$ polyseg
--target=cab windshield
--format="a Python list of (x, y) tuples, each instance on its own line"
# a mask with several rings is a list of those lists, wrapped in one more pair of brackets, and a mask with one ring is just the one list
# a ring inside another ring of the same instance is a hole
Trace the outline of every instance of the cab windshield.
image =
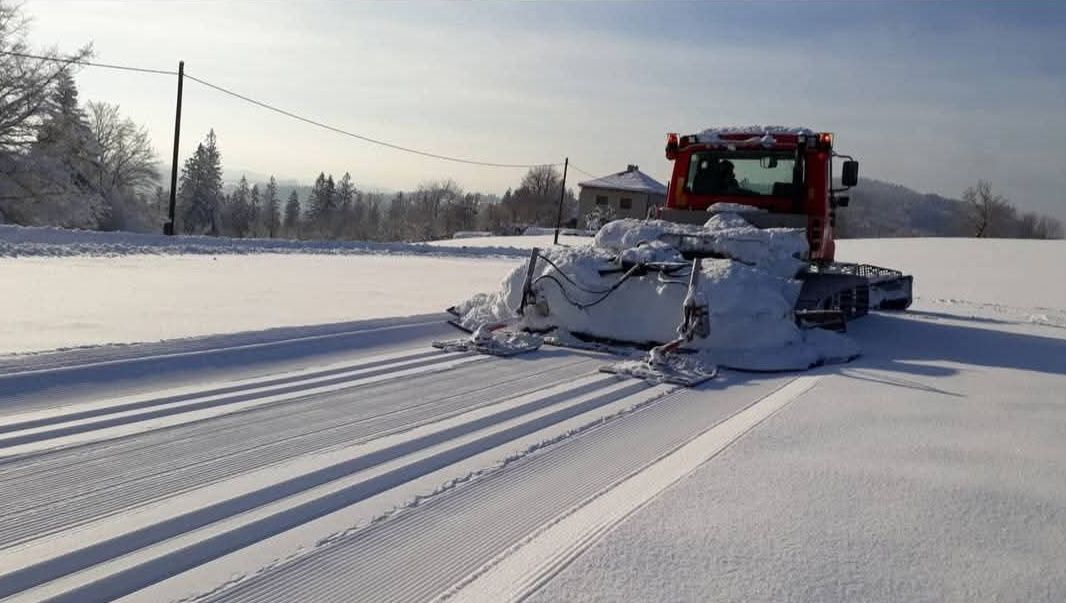
[(687, 191), (696, 195), (721, 195), (767, 197), (792, 197), (799, 183), (794, 182), (795, 157), (789, 152), (760, 152), (709, 152), (695, 153), (691, 156), (686, 187)]

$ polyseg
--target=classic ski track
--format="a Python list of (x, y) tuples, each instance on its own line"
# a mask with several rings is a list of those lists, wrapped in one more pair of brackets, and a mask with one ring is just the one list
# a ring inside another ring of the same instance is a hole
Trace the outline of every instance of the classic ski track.
[[(240, 333), (229, 335), (201, 337), (143, 344), (110, 344), (23, 355), (0, 355), (0, 380), (35, 375), (45, 376), (51, 373), (66, 372), (117, 365), (149, 362), (253, 350), (385, 332), (402, 329), (423, 328), (440, 325), (440, 318), (428, 319), (421, 316), (410, 318), (411, 322), (395, 319), (379, 319), (364, 322), (373, 323), (337, 331), (330, 331), (332, 324), (319, 327), (288, 327), (277, 329), (277, 338), (271, 338), (271, 331), (259, 332), (248, 335)], [(71, 363), (63, 358), (68, 355), (104, 357)], [(230, 339), (238, 339), (253, 338), (249, 343), (224, 343)], [(219, 341), (218, 345), (210, 345), (214, 341)], [(263, 337), (258, 342), (254, 337)], [(291, 330), (293, 335), (285, 336)]]
[(706, 393), (698, 390), (675, 391), (646, 406), (525, 457), (498, 471), (424, 502), (411, 511), (331, 541), (309, 553), (207, 596), (209, 601), (424, 601), (445, 593), (456, 584), (547, 525), (621, 483), (737, 413), (793, 380), (790, 376), (768, 379), (755, 399), (736, 397), (709, 405)]
[(375, 383), (414, 374), (433, 371), (471, 362), (473, 357), (451, 356), (399, 358), (384, 364), (375, 361), (368, 366), (358, 365), (324, 372), (318, 375), (281, 378), (272, 383), (263, 384), (255, 382), (197, 392), (176, 394), (132, 401), (119, 399), (81, 405), (51, 416), (38, 417), (43, 413), (33, 413), (31, 418), (21, 421), (15, 416), (10, 427), (0, 434), (0, 451), (28, 443), (33, 443), (101, 430), (107, 428), (213, 409), (224, 415), (228, 407), (242, 409), (251, 408), (253, 403), (284, 403), (311, 390), (340, 389)]
[[(301, 400), (296, 408), (267, 407), (249, 413), (175, 427), (163, 433), (150, 432), (131, 437), (118, 444), (108, 442), (53, 454), (48, 463), (37, 463), (24, 467), (6, 465), (0, 497), (0, 548), (50, 533), (288, 459), (342, 445), (368, 441), (490, 404), (519, 393), (546, 388), (592, 370), (593, 359), (571, 358), (560, 361), (545, 359), (543, 367), (531, 372), (525, 366), (503, 365), (496, 368), (496, 380), (487, 386), (472, 377), (481, 367), (460, 367), (451, 374), (427, 376), (400, 383), (388, 382), (360, 391), (354, 399), (335, 395)], [(419, 382), (429, 382), (437, 392), (416, 400), (410, 391), (418, 389)], [(363, 411), (351, 416), (351, 410)]]
[[(172, 517), (133, 532), (90, 543), (73, 552), (63, 553), (44, 543), (45, 556), (0, 577), (0, 597), (14, 595), (30, 587), (35, 591), (22, 593), (28, 601), (44, 598), (71, 601), (109, 600), (193, 566), (354, 503), (376, 493), (399, 487), (418, 476), (429, 473), (532, 433), (650, 388), (640, 381), (622, 381), (592, 373), (581, 380), (516, 396), (482, 412), (472, 411), (471, 419), (459, 418), (454, 427), (443, 426), (425, 436), (398, 434), (396, 445), (301, 475), (295, 478)], [(185, 547), (167, 551), (170, 542), (192, 540)], [(218, 534), (211, 526), (218, 522), (235, 524)], [(155, 557), (152, 549), (158, 542), (165, 552)], [(273, 509), (268, 515), (258, 517), (256, 509)], [(368, 475), (348, 485), (342, 485), (364, 473)], [(329, 489), (339, 480), (339, 490)], [(15, 559), (25, 552), (15, 549)]]
[(544, 525), (541, 529), (479, 569), (447, 592), (441, 599), (460, 603), (468, 601), (523, 601), (543, 586), (570, 563), (628, 517), (648, 504), (664, 491), (816, 386), (821, 376), (803, 376), (794, 379), (725, 420), (664, 455), (648, 466), (632, 474), (622, 482), (602, 491)]
[(269, 388), (275, 389), (298, 383), (307, 383), (358, 371), (382, 370), (387, 372), (401, 366), (411, 366), (423, 362), (441, 361), (446, 357), (431, 350), (415, 349), (389, 354), (379, 354), (349, 362), (336, 364), (325, 368), (299, 370), (257, 378), (211, 383), (204, 386), (179, 387), (145, 394), (107, 398), (86, 403), (69, 404), (62, 407), (9, 414), (3, 417), (4, 422), (0, 427), (0, 434), (29, 430), (92, 419), (115, 414), (150, 409), (159, 406), (218, 396), (237, 395), (251, 391), (265, 391)]

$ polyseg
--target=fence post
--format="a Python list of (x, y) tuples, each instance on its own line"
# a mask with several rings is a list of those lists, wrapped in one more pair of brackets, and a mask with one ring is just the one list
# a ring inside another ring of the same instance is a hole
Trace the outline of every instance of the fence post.
[(561, 189), (557, 215), (557, 219), (554, 236), (554, 245), (558, 245), (559, 233), (562, 215), (566, 189), (566, 182), (568, 166), (568, 156), (564, 161), (564, 171), (562, 179)]
[(168, 221), (164, 226), (164, 235), (175, 235), (176, 190), (177, 179), (180, 131), (182, 103), (183, 82), (184, 74), (184, 61), (179, 61), (177, 96), (173, 151), (172, 160), (172, 167), (169, 202)]

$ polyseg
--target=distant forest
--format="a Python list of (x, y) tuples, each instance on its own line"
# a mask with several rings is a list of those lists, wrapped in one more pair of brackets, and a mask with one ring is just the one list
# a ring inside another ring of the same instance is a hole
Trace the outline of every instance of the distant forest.
[(848, 207), (839, 209), (836, 222), (839, 236), (843, 238), (909, 237), (932, 236), (1059, 239), (1063, 238), (1063, 225), (1058, 220), (1032, 212), (1021, 212), (1004, 197), (994, 192), (990, 183), (982, 181), (964, 191), (960, 200), (929, 194), (919, 193), (903, 186), (871, 179), (860, 179), (858, 186), (849, 191), (850, 202)]
[[(28, 23), (17, 4), (0, 0), (0, 223), (86, 229), (161, 232), (168, 221), (169, 191), (164, 188), (164, 170), (145, 128), (122, 115), (119, 106), (103, 102), (81, 102), (74, 75), (79, 63), (92, 57), (91, 45), (67, 57), (50, 50), (33, 50), (27, 41)], [(210, 130), (190, 157), (183, 158), (176, 197), (175, 233), (223, 236), (347, 239), (381, 241), (438, 239), (473, 230), (512, 235), (530, 226), (554, 226), (562, 185), (561, 173), (551, 165), (532, 168), (501, 196), (468, 191), (449, 177), (425, 182), (412, 191), (387, 194), (362, 190), (349, 174), (319, 173), (307, 187), (280, 184), (273, 176), (262, 182), (223, 182), (223, 143)], [(850, 192), (851, 205), (839, 211), (835, 221), (841, 237), (956, 236), (1063, 238), (1063, 225), (1053, 218), (1019, 211), (985, 181), (965, 190), (960, 201), (916, 192), (902, 186), (866, 179)], [(571, 227), (576, 219), (577, 200), (569, 188), (564, 196), (564, 222)]]

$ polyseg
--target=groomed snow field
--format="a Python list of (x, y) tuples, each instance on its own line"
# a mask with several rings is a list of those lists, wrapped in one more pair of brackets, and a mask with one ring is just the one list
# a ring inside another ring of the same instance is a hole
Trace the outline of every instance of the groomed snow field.
[[(426, 245), (236, 242), (2, 227), (0, 231), (0, 312), (0, 601), (557, 601), (1066, 600), (1066, 281), (1057, 277), (1066, 261), (1064, 241), (913, 239), (839, 241), (838, 259), (897, 268), (915, 276), (915, 304), (905, 313), (877, 313), (850, 324), (846, 336), (861, 356), (800, 371), (750, 372), (727, 369), (694, 390), (624, 378), (597, 370), (616, 356), (551, 346), (512, 359), (438, 351), (431, 341), (462, 335), (444, 322), (449, 305), (508, 293), (532, 246), (551, 249), (551, 235), (465, 238)], [(567, 236), (547, 253), (580, 274), (631, 229), (598, 238)], [(707, 263), (708, 300), (727, 298), (730, 266)], [(770, 278), (776, 260), (769, 254), (757, 279), (783, 295), (789, 287)], [(739, 304), (711, 320), (746, 319), (758, 304)], [(681, 313), (669, 311), (671, 331)]]

